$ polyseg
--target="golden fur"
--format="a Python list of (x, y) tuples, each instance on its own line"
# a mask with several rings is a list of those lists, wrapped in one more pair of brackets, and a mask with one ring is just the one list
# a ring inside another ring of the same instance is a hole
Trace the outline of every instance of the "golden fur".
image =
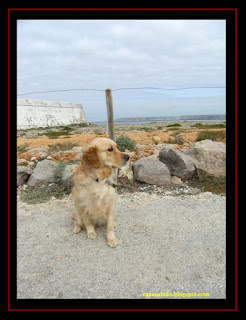
[(121, 152), (117, 149), (116, 144), (113, 140), (105, 138), (96, 138), (84, 149), (81, 163), (76, 172), (74, 178), (74, 187), (72, 193), (75, 205), (75, 210), (72, 217), (74, 224), (73, 233), (79, 233), (84, 226), (86, 230), (88, 238), (95, 239), (97, 235), (95, 231), (95, 225), (99, 223), (106, 222), (107, 224), (107, 244), (111, 247), (115, 247), (117, 243), (114, 232), (115, 223), (114, 221), (116, 201), (116, 196), (117, 196), (114, 184), (116, 177), (117, 168), (124, 166), (129, 158), (125, 153)]

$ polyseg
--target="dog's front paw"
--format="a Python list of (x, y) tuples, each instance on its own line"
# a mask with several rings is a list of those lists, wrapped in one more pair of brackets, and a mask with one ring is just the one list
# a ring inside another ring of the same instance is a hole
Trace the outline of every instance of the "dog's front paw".
[(108, 245), (113, 248), (114, 247), (117, 245), (117, 241), (116, 238), (111, 238), (113, 239), (108, 239), (107, 242)]
[(96, 232), (91, 232), (87, 234), (89, 239), (94, 239), (92, 240), (96, 239), (97, 235)]
[(82, 229), (80, 225), (74, 225), (73, 232), (76, 234), (80, 233), (81, 229)]

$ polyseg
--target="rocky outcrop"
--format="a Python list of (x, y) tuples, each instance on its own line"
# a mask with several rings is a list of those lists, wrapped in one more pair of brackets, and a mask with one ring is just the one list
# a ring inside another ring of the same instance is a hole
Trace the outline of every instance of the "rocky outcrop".
[(31, 174), (32, 174), (32, 170), (28, 168), (25, 166), (17, 166), (17, 186), (19, 186), (25, 183), (26, 183), (26, 182)]
[(193, 176), (195, 172), (195, 168), (194, 163), (191, 157), (176, 149), (171, 149), (163, 148), (160, 150), (159, 157), (160, 161), (164, 163), (168, 168), (171, 174), (171, 175), (176, 176), (182, 179), (189, 179)]
[(41, 160), (45, 159), (48, 155), (48, 147), (43, 147), (39, 148), (33, 148), (24, 153), (21, 154), (21, 157), (22, 159), (31, 160), (34, 156), (36, 160)]
[[(187, 180), (197, 175), (200, 180), (209, 179), (225, 179), (226, 173), (226, 146), (222, 143), (209, 140), (205, 140), (197, 142), (191, 147), (182, 152), (178, 148), (177, 144), (162, 144), (156, 145), (154, 150), (146, 149), (140, 150), (138, 155), (132, 153), (132, 157), (135, 162), (129, 160), (128, 164), (119, 170), (118, 177), (128, 184), (133, 184), (134, 180), (158, 186), (179, 185), (183, 185), (183, 180)], [(42, 149), (40, 148), (31, 149), (27, 152), (28, 156), (27, 159), (22, 158), (17, 160), (17, 186), (25, 184), (29, 187), (47, 186), (51, 183), (58, 183), (54, 177), (59, 170), (59, 182), (70, 187), (73, 185), (73, 177), (81, 159), (83, 150), (82, 146), (76, 146), (70, 150), (57, 152), (47, 156), (47, 148)], [(77, 164), (67, 164), (69, 160), (77, 160)], [(46, 156), (46, 160), (39, 160)]]
[(75, 172), (77, 169), (79, 165), (80, 164), (69, 164), (68, 166), (67, 164), (63, 172), (62, 177), (62, 181), (68, 185), (71, 186), (73, 186), (73, 179)]
[(201, 179), (211, 178), (216, 179), (224, 179), (226, 175), (226, 145), (220, 142), (215, 142), (211, 140), (203, 140), (195, 143), (191, 148), (186, 150), (185, 154), (190, 156), (194, 162), (197, 170), (198, 177)]
[(80, 161), (82, 157), (82, 152), (79, 152), (75, 150), (69, 150), (65, 151), (60, 151), (56, 153), (52, 154), (51, 158), (57, 161), (65, 161), (67, 162), (71, 160), (76, 161)]
[(33, 171), (33, 172), (28, 181), (27, 184), (30, 187), (35, 187), (48, 184), (48, 183), (53, 182), (53, 180), (54, 174), (58, 164), (59, 163), (51, 160), (45, 160), (38, 162), (38, 163)]
[(168, 168), (165, 164), (158, 160), (159, 159), (155, 156), (151, 156), (143, 158), (142, 158), (136, 161), (133, 166), (133, 172), (134, 180), (144, 182), (148, 184), (159, 185), (169, 185), (170, 183), (170, 173)]

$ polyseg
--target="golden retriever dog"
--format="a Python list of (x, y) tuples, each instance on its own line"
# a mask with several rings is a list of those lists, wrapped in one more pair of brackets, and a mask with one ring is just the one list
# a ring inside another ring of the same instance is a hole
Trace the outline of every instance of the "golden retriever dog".
[(117, 168), (124, 166), (129, 159), (129, 156), (118, 150), (116, 144), (113, 140), (106, 138), (95, 138), (88, 146), (83, 149), (83, 154), (81, 163), (76, 172), (74, 178), (74, 185), (72, 195), (75, 205), (75, 209), (72, 217), (74, 224), (73, 232), (78, 233), (85, 227), (89, 239), (95, 239), (97, 235), (95, 231), (95, 226), (98, 224), (107, 223), (107, 244), (111, 247), (116, 247), (117, 241), (114, 233), (115, 221), (114, 223), (117, 193), (116, 192), (116, 183), (115, 185)]

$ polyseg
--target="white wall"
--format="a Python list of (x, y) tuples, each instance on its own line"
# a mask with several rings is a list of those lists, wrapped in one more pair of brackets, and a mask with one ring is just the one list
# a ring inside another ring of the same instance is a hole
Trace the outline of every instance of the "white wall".
[(34, 100), (17, 98), (17, 129), (53, 126), (68, 125), (74, 123), (78, 123), (87, 122), (83, 109), (81, 104), (72, 103), (66, 102), (53, 101), (43, 100)]

